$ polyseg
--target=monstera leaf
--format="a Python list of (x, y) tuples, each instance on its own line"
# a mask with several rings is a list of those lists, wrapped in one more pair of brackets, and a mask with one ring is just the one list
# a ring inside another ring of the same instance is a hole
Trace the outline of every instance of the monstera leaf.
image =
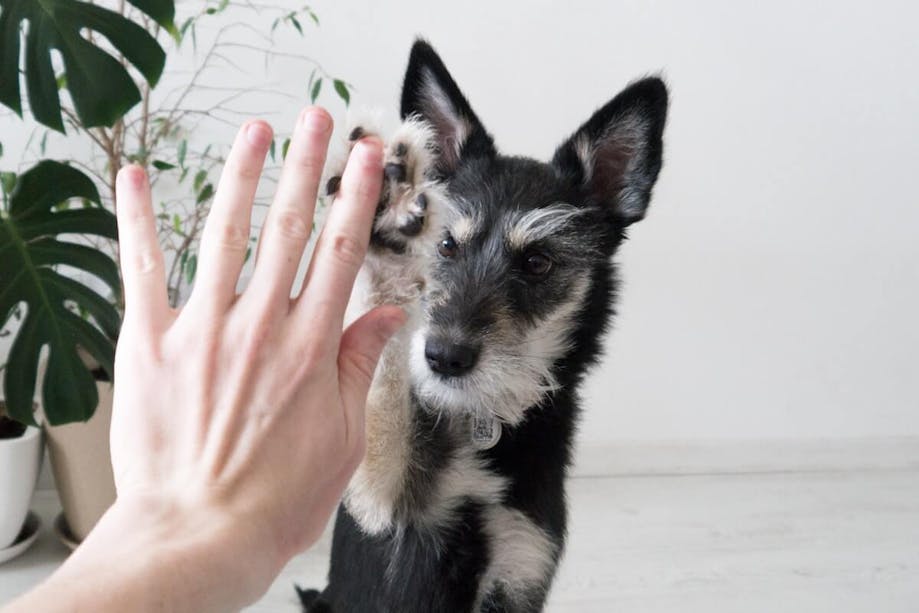
[[(51, 60), (52, 48), (59, 52), (64, 65), (65, 81), (78, 116), (86, 127), (110, 126), (142, 98), (126, 67), (115, 58), (83, 36), (82, 32), (88, 30), (104, 37), (134, 65), (152, 86), (159, 80), (165, 61), (165, 53), (156, 41), (143, 27), (110, 10), (79, 0), (0, 0), (0, 101), (21, 116), (20, 76), (21, 28), (26, 21), (24, 73), (30, 107), (36, 120), (53, 129), (64, 131), (58, 92), (58, 83)], [(169, 31), (174, 31), (174, 0), (127, 0)]]
[[(10, 350), (4, 374), (3, 390), (10, 416), (24, 423), (34, 423), (32, 405), (40, 352), (46, 345), (49, 349), (42, 393), (45, 416), (53, 424), (87, 420), (99, 402), (94, 377), (78, 354), (78, 347), (96, 360), (109, 375), (113, 373), (114, 340), (120, 324), (119, 314), (109, 301), (86, 285), (63, 275), (54, 268), (62, 264), (90, 273), (105, 282), (117, 295), (121, 291), (115, 262), (105, 254), (88, 246), (57, 238), (61, 234), (87, 234), (110, 238), (117, 236), (114, 215), (101, 208), (71, 208), (59, 206), (74, 197), (99, 203), (99, 195), (91, 180), (78, 170), (57, 162), (43, 161), (19, 177), (0, 216), (0, 326), (5, 326), (16, 313), (24, 313)], [(95, 325), (81, 314), (90, 316)]]

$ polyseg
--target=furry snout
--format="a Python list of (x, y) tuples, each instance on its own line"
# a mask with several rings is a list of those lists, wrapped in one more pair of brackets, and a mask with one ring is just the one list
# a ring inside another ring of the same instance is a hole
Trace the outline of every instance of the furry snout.
[(462, 342), (455, 342), (442, 337), (435, 336), (427, 338), (424, 349), (425, 358), (428, 365), (432, 371), (445, 377), (462, 377), (469, 373), (475, 366), (481, 352), (481, 345)]

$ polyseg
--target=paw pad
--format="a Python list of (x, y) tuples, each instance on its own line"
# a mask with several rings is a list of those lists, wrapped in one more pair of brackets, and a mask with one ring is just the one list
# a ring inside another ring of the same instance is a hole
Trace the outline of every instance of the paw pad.
[[(383, 182), (380, 201), (377, 208), (371, 240), (371, 247), (396, 253), (406, 253), (416, 242), (420, 245), (428, 243), (425, 230), (431, 226), (432, 207), (444, 197), (441, 185), (432, 179), (434, 162), (433, 132), (426, 123), (416, 120), (409, 120), (401, 125), (384, 153)], [(361, 126), (356, 126), (348, 133), (348, 146), (352, 147), (362, 138), (375, 135), (373, 131)], [(331, 174), (326, 184), (326, 194), (333, 197), (340, 189), (341, 175), (341, 171)]]
[(399, 183), (405, 182), (407, 177), (407, 170), (405, 164), (390, 162), (385, 165), (384, 170), (384, 175), (390, 180)]

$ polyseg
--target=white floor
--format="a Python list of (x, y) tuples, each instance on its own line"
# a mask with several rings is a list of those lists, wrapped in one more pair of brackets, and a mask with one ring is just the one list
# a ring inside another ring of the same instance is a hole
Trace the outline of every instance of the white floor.
[[(795, 472), (717, 475), (581, 478), (570, 481), (571, 533), (568, 549), (547, 609), (550, 613), (627, 612), (752, 612), (913, 613), (919, 610), (919, 469), (836, 472)], [(19, 559), (0, 566), (0, 604), (47, 575), (66, 553), (47, 530), (57, 507), (53, 495), (41, 491), (34, 505), (43, 515), (46, 531), (33, 549)], [(292, 562), (261, 601), (249, 612), (297, 612), (292, 585), (322, 586), (329, 540), (327, 534), (317, 547)]]

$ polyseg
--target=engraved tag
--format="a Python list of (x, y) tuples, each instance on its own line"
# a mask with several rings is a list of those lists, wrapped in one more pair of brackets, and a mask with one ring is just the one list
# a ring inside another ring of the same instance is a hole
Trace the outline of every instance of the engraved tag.
[(478, 449), (482, 450), (491, 448), (497, 443), (501, 435), (501, 429), (500, 424), (497, 418), (482, 411), (476, 411), (473, 415), (471, 420), (472, 438), (473, 445)]

